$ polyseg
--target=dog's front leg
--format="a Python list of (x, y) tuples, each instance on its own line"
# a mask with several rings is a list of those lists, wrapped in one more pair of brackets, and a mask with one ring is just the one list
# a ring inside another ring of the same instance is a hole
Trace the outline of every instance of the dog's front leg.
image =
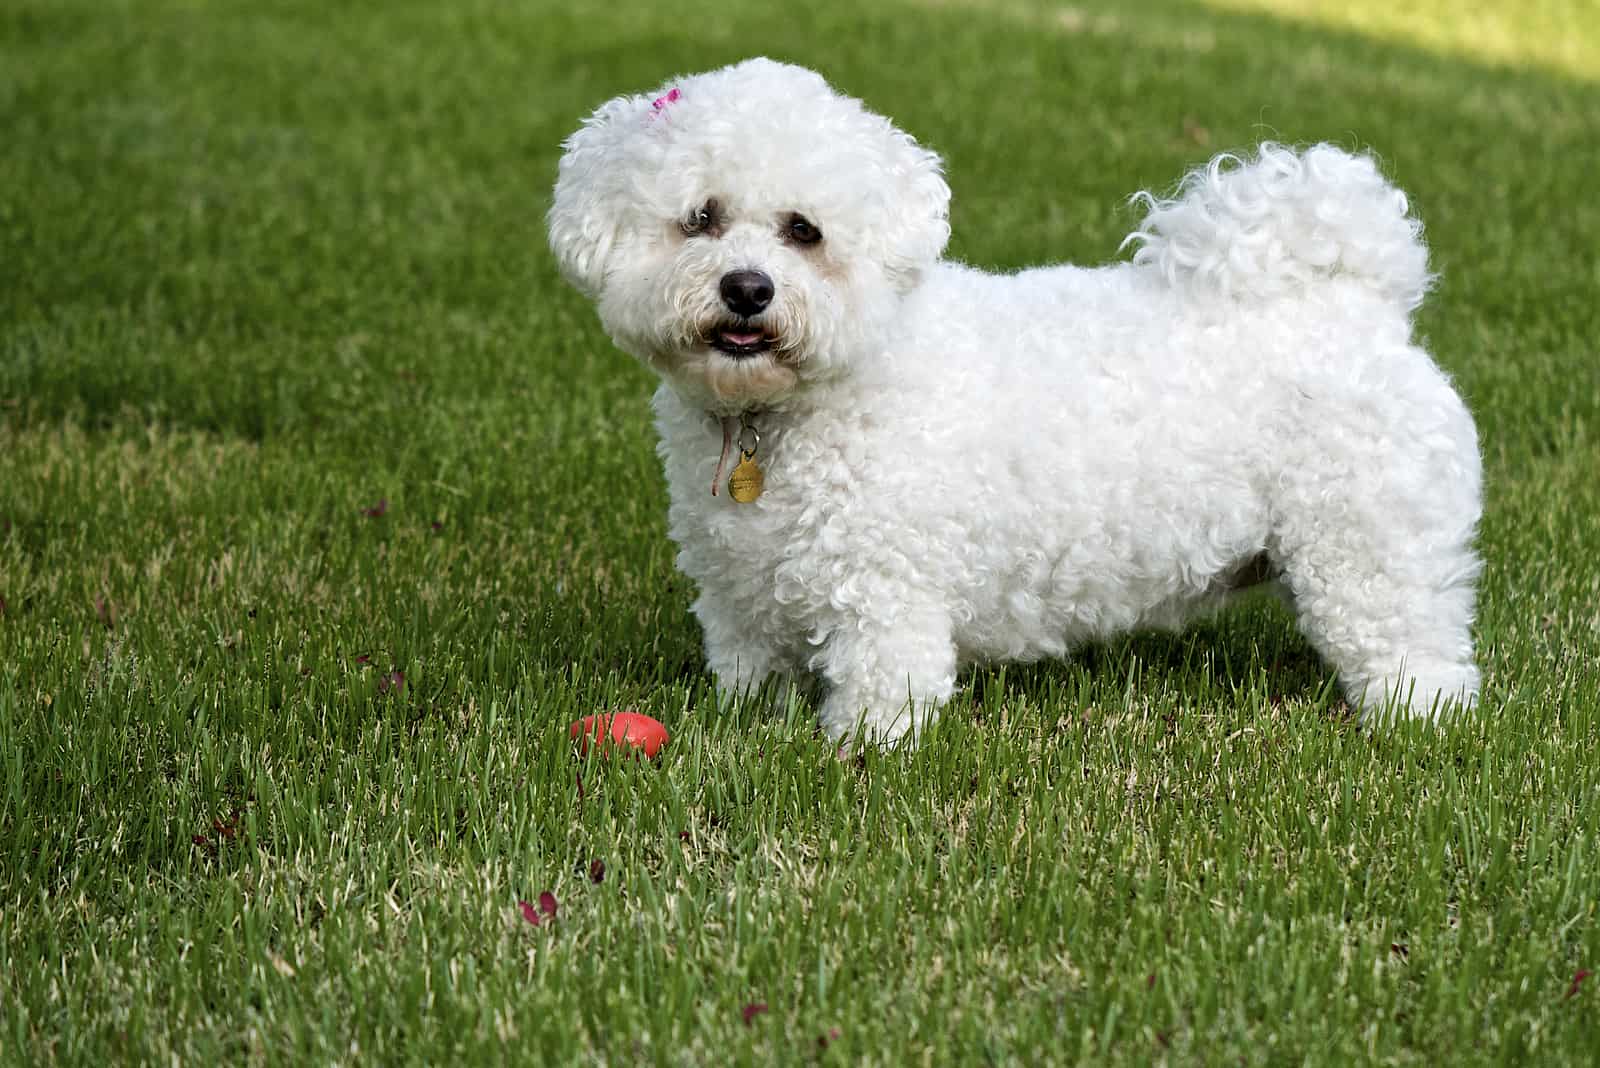
[(707, 665), (713, 676), (721, 706), (763, 694), (780, 707), (791, 687), (805, 690), (808, 680), (779, 649), (757, 622), (731, 602), (725, 602), (707, 589), (695, 605), (695, 612), (702, 626)]
[(823, 728), (835, 741), (850, 739), (886, 745), (908, 737), (914, 743), (954, 690), (957, 658), (948, 615), (933, 609), (897, 614), (890, 619), (848, 619), (832, 630), (820, 659), (821, 673), (831, 688), (820, 713)]

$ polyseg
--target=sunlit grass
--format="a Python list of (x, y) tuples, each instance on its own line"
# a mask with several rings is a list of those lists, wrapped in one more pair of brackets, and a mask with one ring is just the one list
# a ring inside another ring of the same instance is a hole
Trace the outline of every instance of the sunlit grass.
[(1214, 49), (1218, 32), (1228, 32), (1226, 26), (1187, 17), (1185, 10), (1203, 6), (1220, 13), (1258, 14), (1338, 32), (1359, 34), (1406, 48), (1418, 48), (1477, 63), (1512, 68), (1533, 68), (1590, 82), (1600, 78), (1600, 0), (1395, 0), (1193, 0), (1146, 0), (1138, 4), (1061, 3), (1050, 0), (911, 0), (919, 7), (941, 10), (965, 10), (1027, 26), (1065, 40), (1131, 36), (1154, 42), (1166, 39), (1200, 52)]
[(1514, 67), (1531, 66), (1590, 81), (1600, 79), (1600, 3), (1595, 0), (1528, 0), (1509, 3), (1502, 0), (1203, 0), (1218, 10), (1258, 12), (1340, 30), (1349, 30), (1409, 46), (1419, 46), (1464, 59)]

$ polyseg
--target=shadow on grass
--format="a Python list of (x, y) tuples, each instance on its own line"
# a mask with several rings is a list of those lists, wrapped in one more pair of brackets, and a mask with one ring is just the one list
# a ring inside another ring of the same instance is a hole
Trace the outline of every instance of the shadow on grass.
[[(964, 674), (975, 704), (986, 705), (993, 701), (1038, 700), (1041, 695), (1076, 694), (1080, 709), (1122, 697), (1126, 689), (1157, 683), (1163, 692), (1191, 693), (1203, 692), (1222, 698), (1251, 693), (1267, 704), (1315, 700), (1325, 695), (1331, 682), (1330, 670), (1296, 632), (1288, 618), (1254, 616), (1248, 630), (1241, 619), (1231, 619), (1226, 626), (1215, 620), (1198, 623), (1179, 633), (1140, 631), (1125, 637), (1088, 644), (1069, 653), (1064, 659), (1005, 666), (1003, 670), (981, 666)], [(1228, 614), (1245, 612), (1244, 608), (1229, 608)]]

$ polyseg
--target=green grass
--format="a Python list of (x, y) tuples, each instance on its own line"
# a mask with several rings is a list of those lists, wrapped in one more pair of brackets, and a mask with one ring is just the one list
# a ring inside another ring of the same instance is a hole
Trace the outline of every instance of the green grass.
[[(1578, 36), (1566, 49), (1515, 41), (1478, 59), (1443, 1), (1313, 23), (1169, 2), (719, 4), (715, 15), (661, 5), (12, 1), (0, 10), (0, 1054), (4, 1062), (1024, 1063), (1589, 1063), (1600, 1043), (1599, 978), (1568, 992), (1579, 969), (1600, 970), (1600, 313), (1599, 21), (1589, 4), (1547, 0), (1535, 21)], [(1137, 636), (1056, 664), (978, 674), (923, 748), (837, 763), (802, 705), (783, 716), (717, 712), (670, 543), (647, 409), (650, 375), (610, 348), (582, 299), (558, 282), (542, 231), (561, 138), (601, 99), (757, 52), (810, 63), (947, 155), (955, 196), (953, 253), (985, 267), (1109, 259), (1135, 218), (1122, 199), (1224, 149), (1270, 137), (1371, 147), (1414, 199), (1444, 277), (1420, 327), (1478, 415), (1488, 470), (1479, 643), (1486, 676), (1483, 720), (1449, 731), (1364, 732), (1330, 707), (1328, 678), (1278, 607), (1262, 601), (1177, 637)], [(675, 737), (652, 764), (574, 758), (564, 727), (589, 710), (628, 706), (657, 715)], [(550, 890), (559, 920), (530, 927), (515, 905)]]

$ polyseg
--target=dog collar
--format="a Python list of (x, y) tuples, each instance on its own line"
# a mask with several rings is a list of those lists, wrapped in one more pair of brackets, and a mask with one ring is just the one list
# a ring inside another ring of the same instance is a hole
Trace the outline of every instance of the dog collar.
[(728, 492), (733, 501), (741, 504), (754, 502), (764, 490), (764, 472), (755, 459), (760, 443), (760, 435), (753, 422), (754, 413), (744, 412), (736, 416), (720, 416), (719, 420), (722, 432), (722, 445), (711, 488), (712, 496), (718, 495), (732, 446), (737, 439), (740, 458), (728, 480)]

